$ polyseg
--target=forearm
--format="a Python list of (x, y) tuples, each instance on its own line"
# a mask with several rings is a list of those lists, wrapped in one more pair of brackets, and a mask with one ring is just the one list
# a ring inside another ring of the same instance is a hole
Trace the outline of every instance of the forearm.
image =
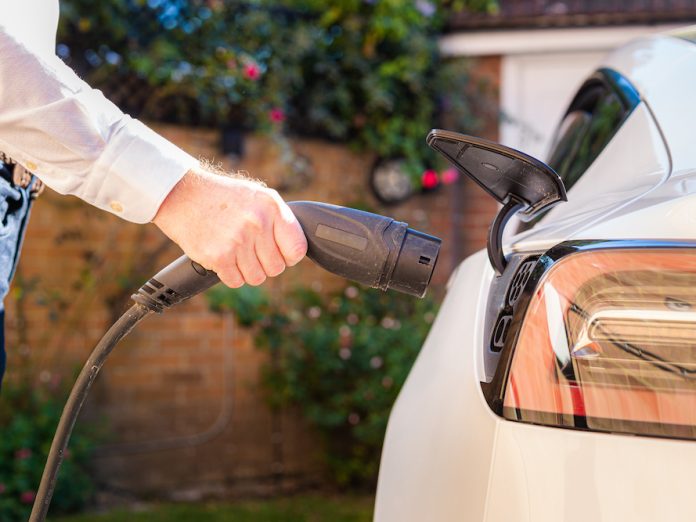
[(143, 125), (124, 114), (98, 91), (91, 88), (57, 57), (36, 54), (8, 34), (0, 24), (0, 148), (30, 170), (38, 174), (45, 183), (60, 193), (75, 195), (98, 207), (135, 222), (146, 222), (152, 219), (164, 198), (184, 174), (197, 164), (196, 160)]

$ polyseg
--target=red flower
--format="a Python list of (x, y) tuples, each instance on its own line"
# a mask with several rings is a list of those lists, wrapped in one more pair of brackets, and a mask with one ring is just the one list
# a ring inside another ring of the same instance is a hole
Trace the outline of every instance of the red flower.
[(439, 179), (437, 173), (433, 170), (429, 169), (429, 170), (424, 171), (421, 177), (421, 181), (423, 189), (429, 190), (434, 189), (439, 183)]
[(280, 108), (275, 108), (271, 109), (269, 113), (269, 118), (272, 122), (277, 123), (283, 122), (285, 119), (285, 115), (284, 111)]
[(0, 494), (2, 494), (6, 491), (6, 487), (4, 483), (0, 483)]
[(443, 183), (447, 185), (454, 184), (459, 178), (459, 171), (454, 168), (450, 168), (442, 172), (441, 177)]
[(20, 495), (20, 501), (25, 504), (30, 504), (34, 502), (36, 495), (35, 491), (31, 490), (23, 491)]
[(244, 66), (244, 76), (248, 79), (254, 81), (258, 80), (261, 75), (261, 71), (259, 66), (255, 62), (251, 62)]
[(27, 448), (21, 448), (15, 452), (15, 458), (18, 460), (25, 460), (31, 457), (32, 453), (31, 449)]

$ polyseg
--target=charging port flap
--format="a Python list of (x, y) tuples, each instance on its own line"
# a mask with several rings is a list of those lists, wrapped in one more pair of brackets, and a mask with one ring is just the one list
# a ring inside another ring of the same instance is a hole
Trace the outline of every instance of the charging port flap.
[(518, 213), (521, 220), (526, 222), (534, 218), (537, 214), (561, 201), (567, 201), (566, 192), (562, 181), (554, 170), (541, 161), (519, 151), (488, 140), (444, 130), (434, 129), (428, 134), (427, 141), (428, 145), (442, 154), (459, 170), (471, 178), (500, 203), (504, 206), (494, 221), (489, 234), (488, 250), (492, 265), (499, 274), (505, 269), (506, 261), (502, 249), (502, 236), (505, 225), (510, 217)]

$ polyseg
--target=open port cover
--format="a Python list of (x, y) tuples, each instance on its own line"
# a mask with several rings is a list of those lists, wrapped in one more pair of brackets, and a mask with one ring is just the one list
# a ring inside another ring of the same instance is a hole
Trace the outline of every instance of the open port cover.
[(530, 156), (516, 150), (491, 141), (446, 130), (434, 129), (428, 134), (427, 141), (428, 145), (442, 154), (461, 171), (470, 177), (499, 202), (505, 204), (512, 198), (522, 205), (517, 211), (522, 221), (529, 221), (539, 212), (561, 201), (566, 201), (566, 192), (562, 181), (556, 172), (544, 163)]

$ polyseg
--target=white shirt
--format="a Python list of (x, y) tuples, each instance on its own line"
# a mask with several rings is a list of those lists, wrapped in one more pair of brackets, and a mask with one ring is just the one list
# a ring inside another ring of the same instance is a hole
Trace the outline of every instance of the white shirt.
[(165, 197), (184, 174), (196, 165), (198, 161), (139, 122), (124, 114), (99, 91), (91, 88), (55, 55), (55, 40), (58, 18), (58, 0), (0, 0), (0, 150), (38, 176), (46, 185), (63, 194), (73, 194), (95, 206), (137, 223), (145, 223), (153, 218)]

